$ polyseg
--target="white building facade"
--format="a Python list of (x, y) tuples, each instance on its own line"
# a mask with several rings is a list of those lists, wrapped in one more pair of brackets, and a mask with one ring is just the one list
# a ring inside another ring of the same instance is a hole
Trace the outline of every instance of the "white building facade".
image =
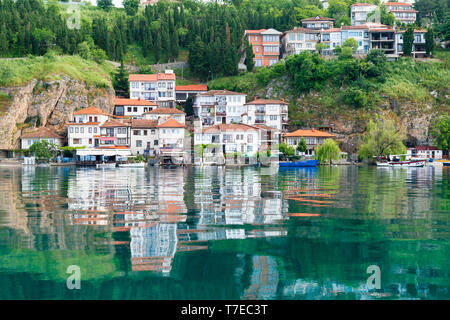
[(141, 99), (155, 102), (160, 107), (168, 107), (172, 108), (175, 107), (175, 83), (176, 77), (172, 70), (166, 70), (165, 73), (149, 74), (129, 74), (130, 96), (131, 99)]

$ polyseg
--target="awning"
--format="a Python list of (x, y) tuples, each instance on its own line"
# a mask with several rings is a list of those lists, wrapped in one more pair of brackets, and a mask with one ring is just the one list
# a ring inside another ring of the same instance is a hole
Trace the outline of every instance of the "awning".
[(131, 150), (127, 149), (78, 149), (80, 150), (76, 150), (76, 155), (81, 156), (95, 155), (112, 156), (118, 155), (119, 156), (130, 156), (131, 154)]

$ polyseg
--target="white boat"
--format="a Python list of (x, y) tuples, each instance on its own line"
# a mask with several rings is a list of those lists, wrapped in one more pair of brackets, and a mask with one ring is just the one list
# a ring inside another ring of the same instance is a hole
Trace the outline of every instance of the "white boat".
[(141, 162), (137, 163), (127, 163), (119, 164), (119, 167), (136, 168), (145, 168), (145, 164), (144, 162)]
[(382, 161), (377, 161), (376, 163), (378, 167), (424, 167), (427, 161), (426, 159), (411, 159), (409, 156), (409, 159), (402, 161), (400, 159), (401, 156), (405, 156), (406, 157), (407, 155), (391, 155), (382, 159)]
[(96, 168), (98, 169), (103, 168), (114, 168), (116, 167), (116, 163), (98, 163), (100, 164), (96, 164)]

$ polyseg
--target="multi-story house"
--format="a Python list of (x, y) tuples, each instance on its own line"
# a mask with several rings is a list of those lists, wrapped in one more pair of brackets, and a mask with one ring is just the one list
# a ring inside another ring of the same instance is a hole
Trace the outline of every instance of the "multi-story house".
[(152, 110), (159, 106), (155, 103), (147, 100), (135, 99), (129, 99), (115, 97), (115, 103), (114, 116), (125, 116), (130, 117), (134, 119), (141, 118), (145, 112)]
[(100, 142), (99, 147), (110, 146), (116, 146), (129, 147), (131, 139), (130, 128), (130, 121), (126, 119), (122, 119), (118, 120), (114, 119), (110, 119), (102, 124), (100, 127)]
[(159, 147), (159, 137), (158, 120), (138, 119), (132, 119), (131, 122), (131, 141), (130, 145), (132, 154), (139, 155), (151, 156), (155, 156), (157, 152), (156, 151)]
[(331, 28), (324, 30), (320, 31), (320, 43), (327, 44), (328, 48), (322, 50), (321, 54), (327, 54), (329, 55), (333, 53), (333, 52), (336, 48), (337, 47), (342, 45), (341, 38), (341, 29), (339, 28)]
[(315, 51), (316, 44), (320, 42), (320, 31), (303, 28), (293, 28), (295, 29), (284, 32), (282, 38), (282, 54), (283, 58), (294, 54), (298, 54), (304, 51), (308, 51), (311, 52)]
[(407, 3), (403, 2), (389, 2), (385, 3), (388, 12), (392, 12), (394, 16), (396, 21), (406, 24), (410, 24), (415, 22), (416, 20), (416, 15), (418, 11), (413, 9), (412, 4)]
[(311, 156), (315, 156), (315, 148), (323, 143), (325, 139), (330, 138), (335, 138), (335, 135), (327, 132), (314, 129), (308, 130), (304, 130), (300, 129), (293, 132), (289, 133), (283, 135), (283, 141), (294, 148), (296, 154), (299, 154), (297, 150), (297, 146), (301, 139), (304, 138), (307, 146), (307, 150), (304, 155)]
[(186, 160), (185, 141), (185, 125), (177, 121), (172, 118), (168, 118), (165, 122), (158, 124), (159, 136), (159, 140), (157, 152), (161, 158), (170, 159), (171, 163), (182, 163)]
[(245, 30), (244, 36), (248, 42), (252, 45), (253, 49), (254, 57), (255, 67), (270, 66), (274, 64), (279, 61), (280, 49), (280, 37), (282, 33), (274, 29), (261, 29), (259, 30)]
[(358, 47), (356, 51), (357, 54), (367, 54), (370, 48), (369, 28), (366, 23), (365, 25), (351, 26), (341, 26), (341, 43), (343, 44), (349, 38), (355, 39), (358, 44)]
[(208, 85), (204, 85), (200, 84), (201, 85), (190, 85), (176, 86), (176, 102), (180, 104), (184, 104), (189, 97), (194, 98), (197, 94), (206, 92), (208, 91), (207, 86)]
[(212, 90), (207, 92), (198, 94), (194, 99), (193, 109), (194, 111), (194, 116), (200, 118), (201, 126), (208, 126), (225, 123), (238, 123), (242, 122), (242, 116), (246, 111), (244, 106), (246, 97), (246, 95), (242, 93), (238, 93), (225, 90)]
[[(412, 49), (412, 53), (413, 57), (425, 57), (426, 53), (425, 44), (425, 36), (426, 30), (422, 29), (418, 30), (414, 30), (414, 40)], [(403, 54), (403, 36), (406, 30), (400, 30), (395, 33), (395, 35), (396, 53), (399, 55)]]
[(158, 108), (147, 112), (143, 115), (144, 119), (153, 120), (157, 120), (159, 124), (165, 121), (166, 121), (170, 118), (172, 118), (178, 122), (182, 123), (180, 124), (185, 124), (185, 113), (182, 111), (176, 108)]
[(335, 19), (317, 16), (315, 17), (308, 18), (301, 20), (302, 26), (303, 28), (319, 30), (324, 30), (328, 29), (333, 28), (335, 20)]
[[(261, 130), (257, 127), (244, 124), (219, 124), (204, 128), (194, 134), (194, 148), (198, 148), (202, 145), (206, 145), (203, 151), (203, 160), (205, 163), (210, 162), (224, 162), (224, 157), (229, 154), (239, 153), (248, 157), (255, 157), (260, 148), (261, 142), (260, 138)], [(197, 161), (202, 161), (202, 159), (197, 159)]]
[(269, 127), (277, 129), (278, 133), (285, 129), (284, 128), (288, 121), (288, 104), (283, 100), (276, 100), (260, 99), (256, 97), (253, 101), (249, 102), (244, 105), (246, 108), (246, 116), (244, 116), (243, 121), (245, 124), (252, 125), (265, 125)]
[(166, 70), (165, 73), (149, 74), (129, 74), (130, 96), (131, 99), (143, 99), (155, 102), (160, 107), (175, 107), (175, 75), (172, 70)]
[(72, 147), (79, 147), (84, 146), (88, 148), (96, 147), (100, 145), (100, 126), (109, 119), (109, 115), (104, 111), (94, 107), (89, 107), (75, 112), (74, 111), (72, 121), (67, 123), (68, 129), (68, 145)]
[(21, 149), (28, 149), (33, 143), (38, 142), (46, 141), (49, 143), (55, 144), (62, 147), (62, 140), (63, 138), (51, 130), (45, 127), (41, 127), (32, 131), (24, 133), (20, 136), (21, 142)]
[(395, 40), (395, 30), (392, 28), (384, 25), (378, 24), (372, 24), (368, 23), (369, 27), (370, 43), (369, 50), (375, 49), (379, 49), (383, 51), (387, 55), (396, 55)]
[(368, 20), (368, 14), (373, 11), (377, 9), (377, 6), (373, 4), (367, 3), (356, 3), (350, 6), (351, 24), (352, 26), (356, 26), (365, 24)]

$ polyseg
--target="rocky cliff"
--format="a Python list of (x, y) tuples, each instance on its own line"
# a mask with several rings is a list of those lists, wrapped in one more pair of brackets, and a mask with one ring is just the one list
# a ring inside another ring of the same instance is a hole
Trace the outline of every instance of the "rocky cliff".
[(341, 149), (349, 153), (357, 153), (358, 136), (364, 132), (370, 119), (374, 119), (375, 114), (395, 120), (397, 124), (405, 130), (407, 137), (406, 146), (412, 146), (431, 143), (430, 126), (433, 119), (449, 109), (445, 102), (440, 104), (433, 101), (426, 103), (417, 103), (404, 99), (400, 100), (385, 98), (375, 108), (368, 110), (363, 108), (357, 109), (342, 105), (333, 100), (332, 107), (325, 105), (323, 95), (319, 92), (313, 92), (299, 96), (294, 95), (289, 89), (287, 76), (272, 82), (264, 88), (251, 93), (261, 97), (271, 99), (279, 99), (283, 98), (290, 103), (289, 110), (290, 125), (287, 131), (291, 131), (301, 128), (329, 127), (341, 143)]
[(0, 87), (0, 94), (8, 99), (3, 99), (3, 105), (0, 111), (0, 149), (15, 149), (20, 148), (20, 136), (23, 132), (38, 127), (44, 126), (54, 130), (57, 133), (65, 137), (66, 133), (65, 123), (71, 119), (71, 116), (74, 111), (90, 106), (94, 106), (107, 112), (113, 112), (115, 94), (111, 84), (107, 87), (98, 87), (94, 85), (88, 86), (82, 81), (73, 79), (66, 75), (56, 75), (53, 78), (58, 80), (46, 81), (38, 80), (34, 79), (25, 85), (16, 87)]

